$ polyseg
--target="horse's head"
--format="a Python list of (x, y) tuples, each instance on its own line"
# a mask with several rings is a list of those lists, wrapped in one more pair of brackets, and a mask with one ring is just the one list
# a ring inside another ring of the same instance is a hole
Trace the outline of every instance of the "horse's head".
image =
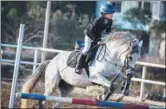
[(110, 36), (107, 41), (108, 41), (107, 46), (107, 47), (109, 50), (114, 52), (114, 56), (118, 59), (119, 62), (116, 63), (120, 63), (122, 67), (122, 72), (125, 72), (126, 74), (130, 73), (134, 71), (136, 62), (139, 58), (141, 53), (141, 49), (143, 42), (144, 41), (139, 41), (134, 35), (128, 32), (114, 32), (116, 33), (111, 33)]
[(142, 39), (141, 41), (134, 43), (130, 42), (128, 49), (129, 48), (126, 52), (127, 53), (122, 54), (120, 58), (121, 58), (121, 62), (123, 62), (123, 67), (122, 72), (125, 72), (127, 74), (132, 74), (134, 72), (135, 68), (136, 62), (140, 57), (141, 52), (141, 48), (143, 44), (143, 43)]

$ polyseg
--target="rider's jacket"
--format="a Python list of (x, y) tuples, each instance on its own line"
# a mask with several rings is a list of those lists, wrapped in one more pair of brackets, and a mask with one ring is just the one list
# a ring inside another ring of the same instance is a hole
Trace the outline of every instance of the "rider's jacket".
[(97, 42), (95, 41), (100, 41), (101, 39), (99, 38), (101, 38), (103, 33), (107, 34), (107, 33), (111, 32), (112, 20), (105, 19), (104, 17), (98, 17), (100, 18), (96, 18), (93, 22), (92, 24), (88, 25), (89, 26), (85, 29), (84, 33), (94, 41)]

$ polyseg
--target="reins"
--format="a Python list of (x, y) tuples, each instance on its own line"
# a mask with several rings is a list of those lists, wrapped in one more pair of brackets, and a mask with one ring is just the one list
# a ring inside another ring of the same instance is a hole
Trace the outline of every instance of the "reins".
[[(106, 59), (105, 56), (106, 52), (110, 52), (109, 51), (106, 46), (106, 44), (100, 46), (102, 46), (102, 47), (99, 52), (97, 56), (97, 61), (101, 62), (101, 61), (105, 60), (106, 61), (110, 64), (115, 65), (117, 67), (121, 67), (122, 69), (123, 66), (116, 63), (111, 62)], [(104, 48), (104, 53), (103, 57), (99, 60), (99, 55), (100, 57), (101, 52)], [(111, 57), (109, 53), (107, 54)]]

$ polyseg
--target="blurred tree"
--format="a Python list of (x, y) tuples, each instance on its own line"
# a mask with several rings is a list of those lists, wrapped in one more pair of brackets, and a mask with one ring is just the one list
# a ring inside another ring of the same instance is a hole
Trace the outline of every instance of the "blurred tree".
[(125, 12), (125, 15), (124, 20), (127, 20), (133, 24), (133, 26), (139, 23), (144, 24), (142, 25), (146, 25), (150, 23), (151, 19), (151, 12), (149, 10), (145, 9), (136, 8), (132, 8), (128, 10)]
[[(45, 4), (46, 6), (45, 2), (27, 1), (12, 1), (14, 2), (8, 1), (4, 1), (3, 0), (1, 9), (2, 15), (2, 29), (1, 27), (2, 33), (2, 42), (13, 43), (15, 44), (17, 40), (18, 37), (19, 27), (21, 23), (25, 24), (25, 25), (24, 44), (28, 44), (29, 45), (33, 43), (32, 40), (38, 36), (39, 38), (39, 35), (37, 34), (42, 28), (40, 27), (44, 27), (43, 24), (44, 22), (45, 8), (42, 8)], [(42, 37), (41, 35), (40, 38)]]
[(161, 21), (163, 20), (160, 21), (156, 20), (152, 22), (150, 26), (150, 30), (154, 31), (156, 34), (161, 34), (165, 32), (166, 32), (166, 21)]
[(84, 14), (80, 15), (77, 15), (75, 12), (75, 5), (69, 4), (67, 4), (66, 7), (70, 9), (64, 13), (63, 14), (61, 10), (57, 10), (57, 11), (53, 13), (53, 16), (51, 20), (51, 27), (50, 31), (53, 35), (49, 37), (50, 43), (48, 44), (52, 44), (49, 46), (55, 47), (59, 49), (73, 49), (75, 42), (78, 39), (83, 39), (84, 35), (83, 30), (84, 32), (84, 30), (88, 24), (89, 23), (89, 19), (88, 15)]
[[(52, 2), (52, 15), (50, 25), (50, 33), (49, 40), (48, 38), (49, 43), (48, 47), (51, 47), (61, 49), (72, 50), (75, 44), (75, 41), (78, 39), (82, 39), (83, 41), (84, 36), (84, 32), (83, 32), (86, 27), (90, 22), (93, 18), (93, 14), (95, 9), (92, 4), (94, 3), (95, 5), (95, 2), (91, 2), (91, 4), (88, 3), (90, 2), (70, 2), (72, 1), (64, 2), (61, 1), (57, 2)], [(86, 4), (87, 7), (91, 7), (87, 9), (85, 10), (87, 11), (83, 10), (86, 8), (83, 5), (80, 4)]]
[(19, 26), (20, 22), (23, 22), (24, 24), (23, 18), (24, 20), (25, 15), (26, 7), (25, 9), (26, 5), (26, 2), (12, 2), (4, 1), (0, 4), (2, 5), (1, 10), (2, 10), (1, 12), (1, 16), (2, 20), (1, 18), (2, 23), (1, 27), (2, 31), (2, 41), (9, 42), (15, 42), (17, 39)]
[[(151, 13), (150, 11), (146, 9), (136, 8), (132, 8), (128, 10), (124, 13), (124, 15), (123, 20), (126, 21), (130, 22), (131, 23), (133, 27), (137, 28), (138, 24), (140, 25), (141, 24), (145, 26), (150, 24), (149, 23), (151, 22)], [(137, 30), (133, 29), (134, 30), (130, 29), (119, 29), (125, 31), (129, 31), (133, 33), (137, 36), (137, 38), (144, 41), (145, 42), (147, 43), (143, 43), (143, 49), (142, 56), (146, 53), (148, 53), (149, 43), (149, 36), (148, 32), (140, 29), (139, 30), (135, 29)], [(120, 27), (121, 27), (121, 25), (117, 25)]]
[[(160, 56), (158, 55), (162, 53), (159, 51), (161, 46), (159, 45), (163, 45), (165, 44), (161, 44), (163, 40), (164, 42), (165, 40), (166, 39), (162, 38), (162, 35), (166, 33), (166, 24), (165, 26), (166, 22), (166, 21), (161, 21), (155, 20), (151, 22), (150, 25), (149, 31), (150, 37), (149, 54), (153, 56)], [(166, 62), (163, 60), (162, 60), (162, 61)], [(164, 55), (164, 50), (163, 53)], [(161, 56), (160, 58), (162, 58)]]
[[(166, 21), (158, 20), (156, 20), (152, 19), (150, 10), (137, 8), (133, 8), (125, 12), (125, 17), (124, 19), (132, 23), (133, 26), (136, 26), (138, 24), (142, 24), (146, 26), (147, 24), (149, 27), (149, 28), (147, 32), (149, 36), (150, 36), (148, 40), (149, 40), (148, 49), (149, 47), (148, 53), (149, 55), (154, 56), (159, 56), (159, 51), (160, 45), (164, 45), (165, 44), (161, 44), (162, 40), (163, 40), (161, 36), (166, 30)], [(143, 34), (141, 37), (144, 39)], [(145, 43), (148, 43), (146, 42), (148, 41), (144, 40)], [(160, 59), (159, 61), (161, 61)]]
[[(24, 45), (37, 46), (41, 46), (42, 42), (42, 38), (44, 33), (44, 25), (45, 15), (46, 5), (46, 1), (12, 1), (14, 2), (8, 1), (2, 1), (2, 5), (1, 9), (2, 13), (2, 42), (15, 44), (17, 40), (19, 29), (20, 23), (24, 23), (25, 24)], [(60, 39), (66, 39), (61, 43), (67, 43), (72, 46), (65, 46), (68, 47), (68, 48), (75, 45), (73, 45), (75, 41), (75, 40), (81, 37), (83, 38), (84, 36), (83, 31), (86, 27), (88, 25), (89, 21), (93, 19), (93, 14), (92, 14), (95, 9), (93, 6), (95, 6), (95, 2), (84, 2), (64, 1), (66, 2), (58, 1), (53, 1), (51, 4), (51, 18), (49, 30), (49, 39), (51, 42), (48, 47), (57, 47), (56, 44), (53, 39), (59, 40), (59, 36), (60, 37), (62, 37)], [(88, 9), (81, 5), (82, 4), (86, 4), (87, 7), (89, 7)], [(58, 13), (58, 9), (59, 11), (59, 15), (54, 13)], [(85, 9), (86, 11), (83, 10)]]

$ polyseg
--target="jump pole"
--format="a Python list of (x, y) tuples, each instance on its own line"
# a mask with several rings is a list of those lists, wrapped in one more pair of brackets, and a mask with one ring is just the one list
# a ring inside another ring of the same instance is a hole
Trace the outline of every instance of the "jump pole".
[(120, 102), (106, 101), (99, 101), (86, 99), (72, 98), (65, 97), (51, 96), (47, 96), (39, 94), (35, 94), (31, 93), (32, 94), (26, 93), (17, 93), (16, 96), (18, 98), (27, 99), (36, 100), (49, 101), (53, 101), (67, 103), (73, 104), (88, 105), (93, 106), (108, 107), (124, 108), (128, 109), (127, 108), (145, 109), (154, 109), (158, 108), (162, 109), (160, 108), (166, 109), (163, 107), (156, 107), (144, 105), (127, 104), (125, 104)]
[(13, 108), (14, 106), (15, 95), (17, 86), (17, 82), (19, 70), (19, 66), (20, 62), (21, 52), (23, 40), (24, 32), (24, 27), (25, 25), (24, 24), (20, 24), (19, 35), (18, 41), (17, 44), (17, 49), (15, 61), (14, 70), (12, 82), (11, 94), (10, 95), (9, 108)]

